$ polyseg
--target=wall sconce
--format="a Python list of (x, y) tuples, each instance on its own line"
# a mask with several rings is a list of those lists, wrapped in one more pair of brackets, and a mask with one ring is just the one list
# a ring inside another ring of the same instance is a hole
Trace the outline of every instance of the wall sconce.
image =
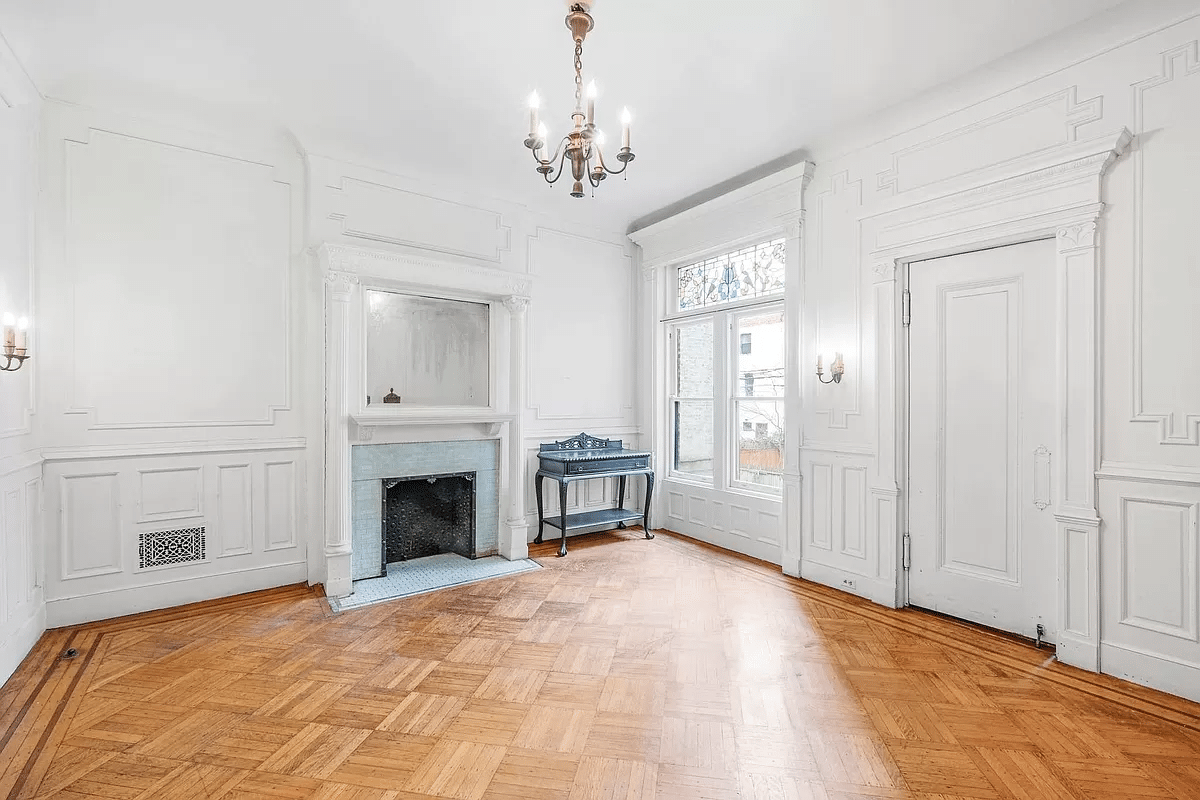
[(5, 313), (0, 321), (3, 327), (3, 344), (0, 355), (6, 362), (0, 366), (0, 371), (18, 371), (29, 356), (27, 352), (27, 333), (29, 325), (29, 320), (25, 316), (17, 320), (12, 313)]
[(823, 361), (822, 356), (818, 355), (817, 359), (816, 374), (820, 382), (824, 384), (835, 383), (840, 383), (845, 370), (842, 354), (838, 351), (835, 355), (830, 371), (830, 379), (826, 381), (823, 377)]

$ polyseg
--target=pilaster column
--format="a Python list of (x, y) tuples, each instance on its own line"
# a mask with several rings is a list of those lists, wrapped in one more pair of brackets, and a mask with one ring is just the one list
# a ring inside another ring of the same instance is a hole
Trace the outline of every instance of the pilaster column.
[(350, 447), (349, 441), (351, 304), (358, 292), (359, 277), (352, 273), (330, 270), (326, 275), (327, 296), (326, 311), (326, 405), (325, 480), (326, 504), (324, 541), (326, 566), (325, 592), (331, 597), (344, 597), (352, 593), (351, 566), (352, 530)]
[(1097, 374), (1096, 272), (1098, 261), (1096, 218), (1089, 218), (1057, 229), (1057, 384), (1058, 454), (1050, 454), (1055, 470), (1055, 516), (1058, 534), (1059, 584), (1059, 641), (1056, 648), (1060, 661), (1091, 671), (1099, 671), (1100, 626), (1099, 589), (1100, 520), (1096, 508), (1096, 471), (1098, 467), (1098, 451), (1096, 442)]
[(803, 238), (804, 214), (802, 209), (786, 226), (785, 323), (785, 391), (784, 436), (785, 447), (782, 480), (782, 503), (781, 560), (783, 573), (798, 578), (801, 572), (802, 510), (802, 478), (800, 461), (802, 434), (802, 415), (801, 380), (804, 349), (802, 339), (802, 309), (804, 270)]
[[(902, 518), (898, 477), (897, 448), (900, 433), (897, 429), (899, 399), (897, 389), (896, 369), (900, 362), (899, 338), (902, 324), (897, 314), (900, 295), (897, 284), (897, 267), (895, 259), (882, 259), (873, 265), (870, 289), (875, 329), (874, 336), (865, 337), (869, 347), (873, 347), (874, 381), (876, 392), (876, 443), (878, 450), (870, 471), (870, 523), (875, 529), (875, 539), (879, 544), (879, 574), (894, 581), (898, 571), (897, 559), (902, 555), (904, 522)], [(892, 605), (898, 607), (907, 603), (906, 588), (897, 582), (893, 589)]]
[(498, 548), (502, 557), (511, 560), (528, 558), (528, 524), (525, 511), (526, 460), (523, 433), (523, 418), (526, 401), (526, 314), (530, 301), (528, 296), (514, 295), (504, 299), (504, 305), (510, 314), (510, 410), (515, 416), (509, 424), (508, 473), (508, 517), (502, 528)]
[(799, 578), (801, 573), (803, 529), (801, 445), (803, 441), (803, 403), (802, 390), (806, 347), (803, 338), (805, 251), (804, 229), (806, 213), (805, 194), (815, 172), (815, 164), (806, 161), (793, 209), (780, 219), (784, 224), (786, 243), (785, 288), (785, 371), (784, 436), (785, 447), (782, 480), (782, 529), (780, 536), (782, 573)]

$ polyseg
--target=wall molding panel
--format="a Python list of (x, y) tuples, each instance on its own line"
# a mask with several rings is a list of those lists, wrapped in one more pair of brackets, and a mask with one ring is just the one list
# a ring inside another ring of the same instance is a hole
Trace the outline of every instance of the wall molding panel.
[[(90, 126), (80, 138), (63, 138), (64, 250), (71, 297), (68, 316), (72, 344), (65, 354), (70, 380), (64, 414), (85, 416), (90, 430), (121, 430), (274, 426), (278, 413), (291, 410), (292, 256), (298, 250), (293, 215), (300, 191), (272, 165), (233, 156), (227, 152)], [(174, 264), (177, 275), (206, 274), (206, 282), (186, 287), (189, 302), (170, 311), (157, 299), (143, 307), (130, 305), (128, 287), (151, 285), (162, 277), (162, 262)], [(110, 342), (136, 340), (136, 329), (169, 329), (170, 353), (146, 343), (131, 361), (116, 360)], [(230, 360), (212, 343), (225, 337), (256, 342), (255, 357)], [(213, 380), (234, 381), (242, 389), (237, 397), (223, 396), (224, 409), (205, 400)], [(140, 194), (108, 192), (118, 174), (137, 174)], [(170, 365), (183, 360), (191, 367), (168, 382), (146, 383), (145, 374), (171, 374)], [(250, 222), (240, 207), (216, 200), (232, 193), (254, 207), (261, 217)], [(210, 227), (209, 236), (179, 248), (199, 219)], [(113, 238), (103, 233), (121, 225), (129, 229), (129, 237)], [(115, 317), (107, 311), (120, 305), (126, 312)], [(240, 286), (238, 293), (225, 293), (225, 284)]]
[(203, 516), (202, 501), (204, 492), (202, 471), (199, 467), (139, 469), (138, 523), (156, 523), (162, 520), (184, 519)]
[(1076, 140), (1079, 128), (1103, 118), (1103, 96), (1097, 96), (1081, 102), (1078, 98), (1078, 86), (1071, 86), (895, 152), (892, 156), (891, 167), (877, 175), (877, 189), (884, 194), (893, 195), (946, 182), (981, 169), (994, 166), (1027, 154)]
[[(818, 295), (822, 301), (813, 304), (808, 315), (812, 319), (810, 355), (820, 354), (829, 359), (834, 351), (850, 355), (852, 366), (840, 384), (822, 386), (808, 369), (804, 373), (819, 415), (828, 415), (828, 429), (848, 429), (849, 418), (861, 415), (861, 388), (864, 363), (860, 314), (861, 304), (861, 280), (846, 280), (843, 273), (848, 267), (856, 270), (861, 261), (861, 237), (862, 180), (849, 181), (849, 172), (842, 171), (833, 175), (827, 190), (818, 194), (814, 203), (812, 248), (817, 257), (805, 263), (806, 293)], [(830, 317), (842, 323), (836, 326), (829, 322)], [(848, 402), (843, 398), (852, 393), (852, 400)], [(815, 359), (803, 358), (805, 364)]]
[(120, 532), (120, 492), (117, 472), (63, 474), (60, 479), (61, 495), (60, 552), (63, 556), (60, 575), (63, 581), (81, 579), (122, 572), (124, 568)]
[[(1200, 133), (1200, 114), (1195, 110), (1200, 98), (1200, 48), (1197, 39), (1162, 53), (1159, 74), (1134, 84), (1134, 132), (1139, 136), (1133, 149), (1134, 191), (1132, 421), (1156, 423), (1159, 443), (1200, 446), (1200, 377), (1196, 370), (1172, 369), (1173, 358), (1162, 364), (1147, 364), (1147, 355), (1169, 352), (1172, 341), (1196, 340), (1200, 335), (1190, 291), (1180, 291), (1179, 279), (1167, 267), (1177, 250), (1194, 248), (1193, 233), (1177, 222), (1200, 213), (1200, 202), (1195, 199), (1194, 172), (1181, 166), (1181, 159), (1194, 159), (1195, 139)], [(1170, 87), (1178, 96), (1163, 100), (1157, 115), (1148, 110), (1148, 101)], [(1147, 346), (1147, 325), (1162, 325), (1167, 321), (1171, 326), (1154, 335)], [(1173, 141), (1176, 145), (1163, 156), (1153, 155)], [(1153, 299), (1153, 314), (1146, 316), (1147, 295)], [(1158, 220), (1166, 215), (1167, 219), (1148, 231), (1149, 220)], [(1160, 204), (1147, 211), (1150, 197), (1159, 199)], [(1147, 190), (1150, 181), (1158, 191)], [(1186, 204), (1190, 210), (1182, 211), (1179, 204)]]
[(1121, 515), (1119, 520), (1120, 556), (1123, 568), (1118, 586), (1121, 624), (1131, 626), (1193, 642), (1199, 642), (1200, 591), (1197, 587), (1198, 519), (1200, 515), (1200, 502), (1172, 501), (1150, 498), (1122, 496), (1120, 500)]
[(329, 213), (328, 218), (339, 226), (339, 233), (347, 238), (407, 247), (500, 264), (503, 255), (510, 250), (511, 227), (505, 224), (501, 214), (491, 210), (353, 177), (343, 175), (337, 185), (328, 186), (331, 204), (339, 210)]
[[(535, 363), (544, 369), (527, 369), (526, 404), (538, 424), (562, 425), (562, 421), (583, 418), (605, 425), (630, 424), (634, 419), (633, 375), (622, 366), (629, 362), (621, 356), (634, 346), (634, 306), (626, 301), (633, 287), (633, 261), (624, 245), (540, 226), (527, 239), (527, 272), (535, 278), (526, 326), (527, 352), (541, 351)], [(575, 324), (581, 297), (598, 307), (609, 307), (626, 316), (603, 333), (612, 346), (597, 349), (586, 360), (571, 356), (579, 343), (573, 338), (560, 335)], [(567, 252), (573, 253), (579, 268), (570, 274), (561, 270)], [(609, 380), (593, 381), (595, 374), (605, 374)], [(544, 264), (540, 251), (543, 247), (548, 251)]]

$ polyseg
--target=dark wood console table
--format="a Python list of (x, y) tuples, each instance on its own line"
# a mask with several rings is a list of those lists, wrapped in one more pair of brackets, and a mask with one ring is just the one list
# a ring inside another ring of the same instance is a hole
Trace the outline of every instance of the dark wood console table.
[[(540, 445), (539, 450), (540, 467), (535, 476), (535, 489), (538, 511), (538, 532), (534, 543), (541, 543), (544, 524), (560, 528), (561, 540), (558, 556), (565, 556), (567, 551), (567, 532), (588, 528), (599, 530), (626, 527), (626, 523), (641, 520), (646, 539), (655, 538), (650, 530), (649, 518), (655, 473), (650, 468), (651, 453), (624, 449), (621, 440), (601, 439), (582, 433), (569, 439)], [(567, 486), (575, 480), (618, 477), (618, 507), (571, 514), (566, 513)], [(639, 474), (646, 476), (646, 493), (643, 511), (623, 509), (627, 476)], [(559, 514), (557, 518), (545, 518), (542, 485), (543, 478), (555, 479), (559, 485)]]

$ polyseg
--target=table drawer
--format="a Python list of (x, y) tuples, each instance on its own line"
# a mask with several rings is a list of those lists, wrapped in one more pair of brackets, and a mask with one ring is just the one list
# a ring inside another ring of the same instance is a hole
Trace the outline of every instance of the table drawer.
[(567, 464), (567, 475), (573, 475), (628, 471), (648, 468), (648, 458), (644, 457), (617, 459), (573, 463)]

